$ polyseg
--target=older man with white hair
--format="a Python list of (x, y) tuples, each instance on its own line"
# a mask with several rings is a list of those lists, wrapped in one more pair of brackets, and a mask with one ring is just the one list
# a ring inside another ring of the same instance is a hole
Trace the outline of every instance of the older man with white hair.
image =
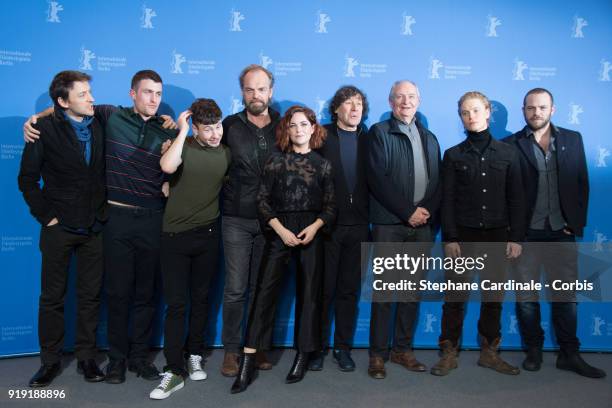
[[(440, 159), (440, 149), (436, 136), (419, 122), (416, 115), (420, 102), (420, 94), (415, 82), (404, 80), (393, 83), (389, 95), (389, 103), (392, 110), (391, 118), (373, 125), (366, 139), (366, 162), (368, 187), (370, 191), (370, 221), (373, 225), (372, 234), (374, 242), (406, 242), (423, 244), (414, 246), (421, 253), (430, 250), (434, 236), (432, 222), (440, 204), (441, 188), (439, 179)], [(383, 379), (386, 375), (384, 362), (389, 354), (389, 323), (394, 320), (394, 332), (390, 358), (392, 362), (399, 364), (412, 371), (423, 372), (427, 368), (416, 359), (412, 351), (412, 337), (418, 313), (418, 302), (414, 299), (397, 303), (395, 316), (393, 313), (392, 302), (377, 302), (373, 299), (371, 311), (370, 338), (370, 359), (368, 373), (372, 378)]]

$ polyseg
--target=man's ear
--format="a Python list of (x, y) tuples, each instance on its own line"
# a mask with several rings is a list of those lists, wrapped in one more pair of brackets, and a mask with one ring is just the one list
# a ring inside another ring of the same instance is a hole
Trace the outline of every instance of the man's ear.
[(69, 106), (68, 102), (61, 97), (58, 97), (57, 100), (58, 103), (62, 108), (67, 109), (69, 108)]

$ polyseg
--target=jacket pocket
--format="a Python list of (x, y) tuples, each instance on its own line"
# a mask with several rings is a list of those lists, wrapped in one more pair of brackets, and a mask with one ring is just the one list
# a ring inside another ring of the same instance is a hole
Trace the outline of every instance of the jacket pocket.
[(474, 177), (475, 170), (473, 166), (469, 163), (461, 161), (454, 163), (455, 178), (458, 183), (462, 185), (468, 185), (472, 184)]
[(505, 189), (505, 185), (509, 163), (508, 161), (494, 161), (489, 164), (492, 178), (494, 182), (496, 187), (500, 189)]

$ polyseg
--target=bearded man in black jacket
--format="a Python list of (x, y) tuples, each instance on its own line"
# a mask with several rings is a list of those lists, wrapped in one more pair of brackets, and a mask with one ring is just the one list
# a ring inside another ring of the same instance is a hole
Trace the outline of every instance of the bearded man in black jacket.
[[(574, 282), (577, 278), (578, 259), (575, 245), (576, 237), (582, 236), (586, 223), (589, 193), (589, 182), (583, 141), (580, 133), (555, 126), (550, 122), (555, 110), (552, 93), (543, 88), (534, 88), (524, 96), (523, 109), (526, 126), (520, 131), (503, 140), (516, 147), (519, 152), (521, 174), (525, 189), (523, 195), (528, 209), (524, 222), (527, 232), (525, 250), (514, 271), (521, 281), (540, 280), (540, 270), (543, 265), (548, 282), (557, 279)], [(605, 372), (586, 363), (579, 354), (580, 341), (577, 337), (577, 304), (573, 293), (569, 292), (552, 293), (552, 321), (560, 351), (556, 362), (557, 368), (572, 371), (586, 377), (595, 378), (605, 378)], [(541, 317), (538, 293), (517, 293), (517, 317), (522, 338), (527, 348), (527, 354), (522, 367), (529, 371), (537, 371), (541, 368), (544, 333), (541, 327)]]

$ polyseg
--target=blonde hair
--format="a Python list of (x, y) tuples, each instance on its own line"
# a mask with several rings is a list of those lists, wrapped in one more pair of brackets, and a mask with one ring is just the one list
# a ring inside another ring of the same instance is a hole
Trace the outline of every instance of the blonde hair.
[(461, 107), (464, 102), (469, 99), (479, 99), (484, 105), (486, 109), (491, 110), (491, 104), (488, 98), (482, 93), (478, 91), (469, 91), (462, 95), (458, 102), (458, 112), (461, 117)]

